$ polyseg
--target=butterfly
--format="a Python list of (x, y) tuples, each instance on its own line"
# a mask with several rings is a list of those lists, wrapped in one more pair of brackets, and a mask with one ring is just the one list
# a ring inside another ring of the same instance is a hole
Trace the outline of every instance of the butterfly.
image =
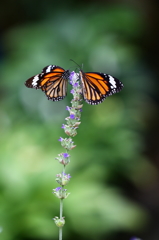
[(58, 66), (54, 65), (49, 65), (44, 68), (43, 68), (41, 73), (34, 76), (28, 79), (25, 83), (26, 87), (31, 88), (42, 89), (40, 90), (44, 91), (49, 100), (58, 101), (64, 99), (67, 94), (67, 87), (68, 79), (70, 75), (70, 71), (68, 70), (65, 71), (64, 69)]
[[(92, 105), (96, 105), (104, 101), (106, 97), (107, 97), (118, 92), (123, 88), (123, 84), (116, 78), (110, 75), (104, 73), (94, 72), (83, 72), (80, 68), (79, 73), (79, 78), (81, 83), (82, 91), (82, 95), (84, 99), (87, 103)], [(58, 101), (62, 100), (66, 95), (67, 93), (67, 85), (71, 72), (60, 67), (55, 65), (49, 65), (44, 68), (43, 69), (41, 73), (34, 76), (28, 79), (25, 83), (25, 85), (29, 88), (33, 88), (40, 89), (45, 92), (45, 93), (49, 100)]]
[(124, 85), (116, 78), (108, 74), (97, 72), (83, 72), (81, 69), (79, 72), (80, 80), (82, 84), (82, 94), (84, 99), (87, 103), (92, 105), (96, 105), (104, 101), (106, 98), (107, 97), (118, 92), (122, 89)]

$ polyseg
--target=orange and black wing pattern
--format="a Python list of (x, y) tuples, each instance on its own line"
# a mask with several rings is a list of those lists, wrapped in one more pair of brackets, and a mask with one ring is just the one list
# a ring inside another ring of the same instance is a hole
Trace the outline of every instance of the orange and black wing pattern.
[(29, 88), (33, 88), (40, 89), (45, 92), (45, 93), (49, 100), (55, 101), (59, 101), (63, 99), (67, 94), (67, 87), (68, 79), (70, 75), (70, 71), (68, 70), (65, 71), (64, 69), (58, 66), (54, 65), (49, 65), (44, 68), (43, 69), (41, 73), (34, 76), (28, 79), (25, 83), (25, 85)]
[(84, 99), (87, 103), (92, 105), (96, 105), (104, 101), (106, 98), (107, 97), (118, 92), (123, 88), (123, 84), (118, 79), (113, 77), (110, 75), (104, 73), (94, 72), (86, 72), (86, 73), (80, 70), (79, 72), (80, 78), (80, 80), (82, 84), (82, 94)]

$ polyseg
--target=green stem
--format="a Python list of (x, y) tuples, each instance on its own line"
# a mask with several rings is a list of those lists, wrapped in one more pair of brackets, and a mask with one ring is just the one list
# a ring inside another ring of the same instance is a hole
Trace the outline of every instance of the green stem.
[[(60, 219), (62, 219), (63, 211), (63, 199), (60, 199)], [(62, 227), (60, 227), (59, 230), (59, 240), (62, 240)]]
[(62, 227), (60, 227), (59, 230), (59, 240), (62, 240)]
[[(60, 219), (64, 218), (63, 217), (63, 199), (60, 199)], [(59, 240), (62, 240), (62, 232), (63, 234), (62, 229), (64, 227), (60, 227), (59, 230)], [(63, 167), (63, 174), (65, 174), (65, 164)], [(62, 186), (62, 190), (64, 187), (65, 186)]]
[(60, 199), (60, 219), (62, 219), (63, 215), (62, 217), (63, 213), (63, 199)]

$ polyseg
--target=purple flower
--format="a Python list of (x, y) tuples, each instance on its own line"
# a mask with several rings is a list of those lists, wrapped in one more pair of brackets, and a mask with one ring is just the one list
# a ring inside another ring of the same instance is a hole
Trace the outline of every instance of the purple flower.
[(69, 174), (67, 174), (68, 179), (72, 178), (71, 177), (71, 175)]
[(57, 140), (61, 142), (63, 141), (63, 138), (61, 137)]
[(61, 190), (61, 187), (58, 187), (54, 189), (56, 192)]
[(65, 123), (64, 125), (63, 123), (61, 128), (65, 129), (63, 128), (65, 128)]
[(72, 86), (72, 81), (74, 77), (75, 73), (73, 70), (70, 74), (69, 79), (70, 77), (70, 83)]
[(75, 115), (74, 114), (70, 114), (70, 117), (71, 119), (75, 119)]
[(68, 106), (66, 106), (66, 110), (69, 111), (70, 109), (70, 107)]
[(73, 84), (74, 87), (78, 87), (78, 82), (77, 82)]
[(68, 158), (70, 155), (67, 153), (63, 153), (63, 157), (66, 158)]
[(71, 178), (70, 174), (67, 174), (63, 172), (62, 173), (63, 176), (67, 176), (67, 178)]
[(75, 92), (73, 88), (70, 92), (71, 94), (75, 94), (73, 93)]

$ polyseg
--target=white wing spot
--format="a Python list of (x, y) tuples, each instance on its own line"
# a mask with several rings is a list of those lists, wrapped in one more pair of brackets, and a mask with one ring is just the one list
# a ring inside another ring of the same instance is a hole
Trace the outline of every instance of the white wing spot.
[(39, 74), (35, 76), (32, 82), (32, 84), (34, 87), (37, 86), (37, 82), (39, 79)]
[(47, 69), (46, 68), (46, 73), (50, 72), (51, 70), (52, 65), (49, 65)]
[(109, 76), (109, 80), (113, 87), (114, 88), (118, 87), (116, 86), (116, 82), (114, 78), (110, 75), (107, 76)]

